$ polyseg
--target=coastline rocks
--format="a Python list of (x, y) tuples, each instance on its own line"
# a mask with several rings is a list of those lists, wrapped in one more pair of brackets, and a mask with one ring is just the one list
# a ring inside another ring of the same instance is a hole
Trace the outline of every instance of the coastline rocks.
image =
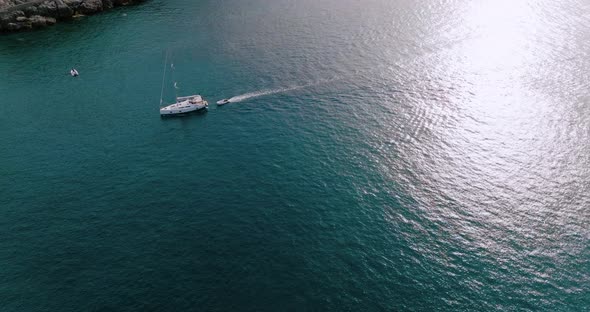
[(80, 13), (85, 15), (92, 14), (98, 12), (103, 11), (103, 4), (102, 0), (85, 0), (78, 8), (78, 9)]
[(38, 8), (35, 6), (31, 6), (23, 8), (23, 11), (25, 15), (30, 16), (38, 14)]
[(57, 18), (64, 18), (69, 17), (73, 15), (73, 9), (68, 6), (61, 0), (54, 1), (48, 1), (41, 4), (37, 7), (38, 14), (44, 16), (51, 16)]
[(27, 0), (0, 0), (0, 33), (10, 32), (40, 28), (54, 24), (60, 20), (70, 19), (76, 16), (96, 14), (113, 7), (136, 4), (145, 0)]
[(21, 16), (17, 16), (14, 20), (14, 22), (3, 23), (6, 31), (15, 31), (32, 29), (37, 28), (41, 28), (47, 26), (52, 25), (56, 23), (56, 19), (51, 17), (47, 17), (38, 15), (34, 15), (29, 17)]
[(9, 13), (4, 15), (0, 15), (0, 25), (6, 25), (11, 23), (15, 23), (17, 18), (21, 16), (25, 16), (25, 13), (21, 11), (13, 11)]
[(48, 25), (52, 25), (56, 23), (56, 19), (54, 18), (49, 17), (45, 17), (38, 15), (34, 15), (29, 18), (29, 20), (34, 28), (38, 28), (43, 27)]

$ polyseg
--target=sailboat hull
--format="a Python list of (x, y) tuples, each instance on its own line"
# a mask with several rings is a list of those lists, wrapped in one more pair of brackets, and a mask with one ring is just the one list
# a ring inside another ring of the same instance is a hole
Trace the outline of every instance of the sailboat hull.
[(173, 104), (160, 108), (160, 116), (170, 116), (187, 114), (193, 112), (204, 110), (208, 107), (208, 102), (202, 99), (198, 94), (194, 96), (182, 97), (178, 98), (177, 103)]

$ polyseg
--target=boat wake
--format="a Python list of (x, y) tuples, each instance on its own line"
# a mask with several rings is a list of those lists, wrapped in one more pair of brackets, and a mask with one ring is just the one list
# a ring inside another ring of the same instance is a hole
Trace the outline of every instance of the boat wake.
[(307, 86), (298, 86), (296, 87), (280, 88), (274, 89), (264, 90), (247, 93), (230, 98), (229, 101), (230, 102), (234, 103), (243, 101), (249, 99), (268, 95), (286, 92), (295, 90), (300, 89), (305, 87)]
[(322, 83), (329, 82), (336, 79), (329, 79), (324, 81), (320, 81), (304, 85), (288, 87), (264, 90), (252, 92), (247, 93), (229, 98), (229, 102), (233, 103), (240, 102), (245, 100), (259, 97), (269, 95), (287, 92), (297, 90), (314, 86), (318, 85)]

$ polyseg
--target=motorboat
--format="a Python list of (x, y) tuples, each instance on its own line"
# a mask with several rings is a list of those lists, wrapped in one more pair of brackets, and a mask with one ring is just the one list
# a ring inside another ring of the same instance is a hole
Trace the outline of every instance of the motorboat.
[(78, 71), (74, 68), (72, 68), (70, 72), (70, 73), (72, 77), (76, 77), (80, 75), (79, 74)]
[(216, 102), (217, 105), (219, 106), (224, 105), (230, 103), (230, 100), (228, 99), (223, 99), (221, 100)]
[(176, 103), (169, 105), (160, 108), (160, 116), (166, 116), (179, 115), (202, 110), (208, 108), (208, 102), (203, 99), (201, 95), (193, 95), (189, 96), (180, 97), (176, 98)]

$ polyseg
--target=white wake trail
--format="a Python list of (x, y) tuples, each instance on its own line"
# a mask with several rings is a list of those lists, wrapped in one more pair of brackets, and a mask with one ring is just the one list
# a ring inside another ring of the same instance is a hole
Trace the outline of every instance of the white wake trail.
[(335, 78), (324, 79), (311, 83), (304, 85), (272, 89), (258, 91), (247, 93), (241, 95), (235, 96), (229, 99), (229, 102), (238, 102), (253, 98), (274, 94), (280, 93), (297, 90), (310, 87), (316, 86), (325, 83), (334, 82), (332, 81), (340, 80), (340, 78), (333, 77)]
[(274, 94), (291, 91), (304, 88), (309, 86), (310, 85), (307, 85), (303, 86), (297, 86), (293, 87), (281, 88), (265, 90), (258, 91), (247, 93), (230, 98), (229, 101), (234, 103), (244, 101), (244, 100), (263, 96)]

